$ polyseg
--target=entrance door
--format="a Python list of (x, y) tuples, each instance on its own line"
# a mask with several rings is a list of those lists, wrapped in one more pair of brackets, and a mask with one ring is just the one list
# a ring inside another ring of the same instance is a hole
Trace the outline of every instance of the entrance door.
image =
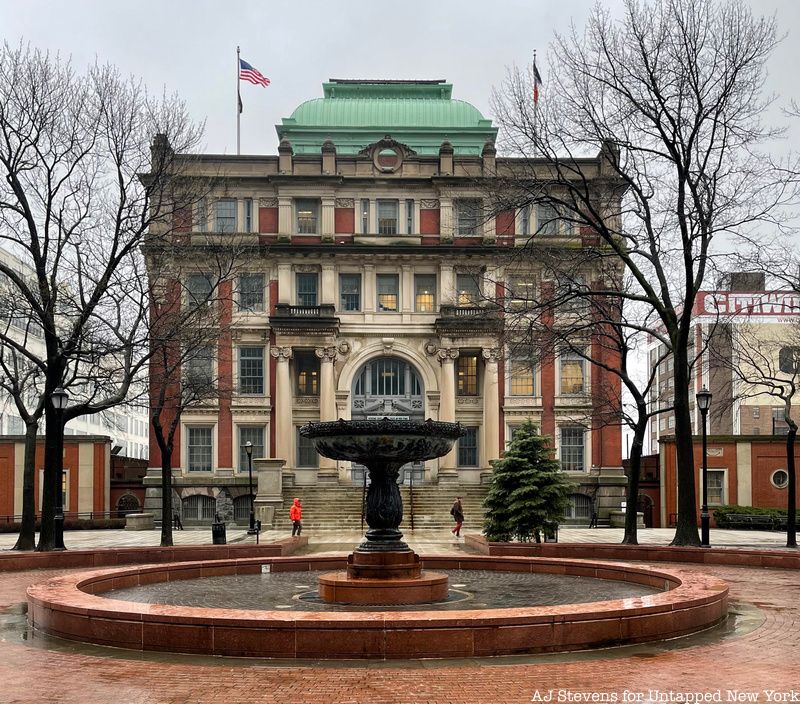
[[(424, 420), (424, 410), (423, 387), (419, 375), (413, 366), (401, 359), (393, 357), (380, 357), (367, 362), (356, 377), (352, 390), (351, 419), (356, 420), (376, 420), (384, 418), (416, 421), (420, 422)], [(409, 463), (401, 468), (398, 483), (410, 484), (412, 472), (414, 485), (424, 483), (424, 463)], [(353, 483), (358, 486), (363, 485), (365, 468), (361, 465), (353, 464), (350, 469)]]

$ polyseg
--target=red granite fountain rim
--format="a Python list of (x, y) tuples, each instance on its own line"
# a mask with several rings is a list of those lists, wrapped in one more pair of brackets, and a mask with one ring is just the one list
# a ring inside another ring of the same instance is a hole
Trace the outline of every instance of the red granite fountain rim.
[(697, 571), (678, 568), (668, 569), (603, 561), (554, 558), (459, 556), (440, 555), (423, 558), (426, 567), (444, 569), (491, 569), (502, 572), (504, 566), (518, 568), (528, 563), (531, 572), (537, 567), (549, 567), (561, 572), (611, 579), (626, 575), (665, 581), (674, 588), (654, 595), (566, 605), (449, 611), (439, 611), (303, 612), (265, 611), (148, 604), (109, 599), (85, 590), (103, 585), (105, 591), (118, 587), (133, 585), (147, 574), (145, 583), (152, 583), (158, 574), (176, 572), (186, 579), (186, 572), (197, 572), (196, 577), (238, 573), (253, 573), (253, 568), (266, 564), (296, 567), (298, 572), (344, 566), (346, 555), (341, 557), (245, 558), (195, 562), (167, 563), (100, 569), (56, 577), (33, 585), (28, 590), (28, 601), (39, 607), (86, 616), (132, 621), (215, 625), (256, 626), (269, 624), (270, 628), (345, 628), (381, 629), (393, 623), (409, 628), (415, 627), (436, 628), (448, 626), (514, 625), (602, 619), (648, 615), (701, 607), (727, 598), (728, 588), (724, 581)]

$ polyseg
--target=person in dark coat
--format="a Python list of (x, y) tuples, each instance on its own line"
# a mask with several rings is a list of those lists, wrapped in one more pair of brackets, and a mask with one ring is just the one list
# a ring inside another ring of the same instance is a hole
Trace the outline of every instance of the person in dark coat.
[(463, 507), (461, 501), (461, 497), (456, 497), (456, 498), (451, 508), (450, 512), (455, 522), (455, 527), (451, 531), (456, 537), (460, 537), (460, 532), (464, 519)]

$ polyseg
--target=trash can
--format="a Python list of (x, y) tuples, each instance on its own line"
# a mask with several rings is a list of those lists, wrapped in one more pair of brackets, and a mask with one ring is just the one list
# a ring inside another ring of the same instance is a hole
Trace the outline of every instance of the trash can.
[(226, 545), (226, 526), (224, 522), (215, 522), (211, 524), (212, 532), (212, 543), (215, 545)]
[(558, 543), (558, 530), (559, 524), (555, 521), (545, 521), (543, 526), (544, 542), (547, 543)]

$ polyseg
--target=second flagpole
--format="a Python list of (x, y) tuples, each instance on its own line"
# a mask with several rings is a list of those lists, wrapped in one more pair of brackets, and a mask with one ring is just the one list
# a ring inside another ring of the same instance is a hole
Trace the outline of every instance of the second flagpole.
[(240, 121), (241, 109), (240, 86), (240, 48), (237, 44), (236, 55), (236, 64), (237, 82), (236, 97), (237, 133), (236, 137), (237, 147), (237, 156), (240, 155)]

